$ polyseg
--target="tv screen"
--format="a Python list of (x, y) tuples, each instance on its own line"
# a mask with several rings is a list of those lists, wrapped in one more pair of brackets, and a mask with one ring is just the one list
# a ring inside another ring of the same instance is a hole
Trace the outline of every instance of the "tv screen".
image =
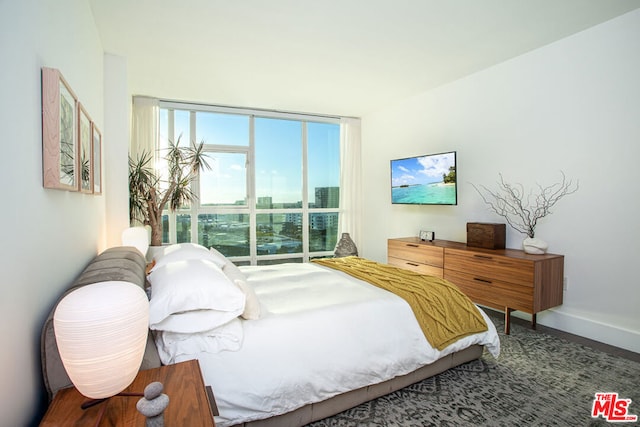
[(456, 151), (391, 160), (391, 198), (393, 204), (443, 205), (457, 205), (456, 156)]

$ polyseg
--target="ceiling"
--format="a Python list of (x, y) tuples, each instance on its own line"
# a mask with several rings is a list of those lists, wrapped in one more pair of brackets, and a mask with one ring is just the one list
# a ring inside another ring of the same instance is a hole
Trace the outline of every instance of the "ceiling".
[(347, 116), (361, 116), (404, 98), (450, 82), (550, 43), (640, 7), (639, 0), (185, 0), (89, 0), (105, 52), (126, 57), (130, 92), (162, 98), (221, 105)]

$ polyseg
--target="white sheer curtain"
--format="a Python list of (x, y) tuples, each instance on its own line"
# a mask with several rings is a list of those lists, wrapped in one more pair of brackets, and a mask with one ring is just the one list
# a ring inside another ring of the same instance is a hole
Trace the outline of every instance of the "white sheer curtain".
[(342, 233), (349, 233), (360, 254), (361, 230), (362, 190), (361, 175), (361, 124), (360, 119), (352, 118), (343, 118), (340, 123), (341, 127), (340, 150), (341, 173), (340, 188), (340, 198), (341, 214), (339, 220), (339, 238)]
[[(133, 96), (131, 136), (129, 151), (131, 158), (136, 159), (144, 152), (148, 153), (152, 156), (149, 166), (155, 169), (157, 160), (159, 127), (159, 101), (155, 98), (140, 96)], [(133, 226), (138, 224), (130, 224)], [(150, 234), (150, 229), (147, 228)]]
[(155, 167), (159, 129), (159, 101), (155, 98), (140, 96), (133, 96), (132, 121), (132, 129), (130, 151), (131, 158), (136, 158), (143, 152), (149, 153), (154, 157), (150, 165)]

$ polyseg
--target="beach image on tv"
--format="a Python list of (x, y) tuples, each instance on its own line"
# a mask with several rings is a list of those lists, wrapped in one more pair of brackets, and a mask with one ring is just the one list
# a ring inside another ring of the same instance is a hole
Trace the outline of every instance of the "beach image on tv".
[(392, 199), (392, 203), (405, 204), (438, 204), (453, 205), (457, 204), (455, 152), (400, 159), (391, 161)]

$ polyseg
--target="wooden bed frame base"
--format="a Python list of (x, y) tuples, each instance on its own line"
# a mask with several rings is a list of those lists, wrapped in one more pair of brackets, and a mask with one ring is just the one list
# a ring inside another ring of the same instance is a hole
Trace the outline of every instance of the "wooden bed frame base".
[(341, 394), (324, 401), (307, 405), (291, 412), (265, 419), (239, 424), (233, 427), (300, 427), (310, 423), (339, 413), (379, 397), (393, 392), (467, 362), (477, 359), (482, 355), (484, 347), (479, 345), (475, 345), (444, 357), (411, 373), (377, 384), (365, 387)]

